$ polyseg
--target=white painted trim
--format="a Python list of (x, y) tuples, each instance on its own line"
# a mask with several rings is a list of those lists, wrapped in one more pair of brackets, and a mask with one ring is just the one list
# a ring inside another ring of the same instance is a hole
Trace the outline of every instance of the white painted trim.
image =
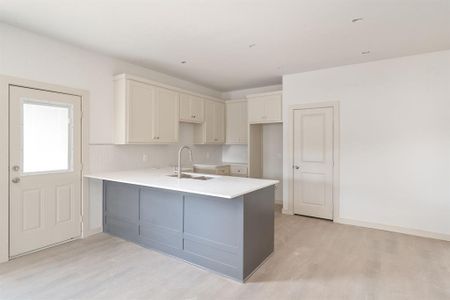
[(247, 102), (247, 99), (231, 99), (233, 100), (229, 99), (231, 100), (225, 100), (225, 104), (236, 103)]
[[(17, 78), (8, 76), (0, 75), (0, 263), (9, 260), (9, 86), (14, 85), (31, 88), (80, 96), (82, 100), (81, 106), (82, 110), (82, 178), (88, 173), (89, 159), (89, 125), (88, 120), (89, 98), (89, 92), (87, 91), (56, 85)], [(82, 202), (81, 209), (82, 221), (84, 217), (89, 215), (89, 206), (86, 192), (87, 188), (85, 181), (83, 179), (81, 187)], [(84, 237), (84, 231), (87, 225), (82, 222), (82, 237)]]
[(399, 233), (416, 236), (420, 237), (429, 238), (447, 241), (450, 241), (450, 235), (446, 234), (432, 232), (416, 229), (407, 228), (398, 226), (381, 224), (362, 221), (351, 219), (341, 218), (337, 218), (333, 221), (336, 223), (356, 226), (381, 230)]
[[(287, 145), (289, 153), (289, 167), (294, 166), (293, 156), (294, 158), (293, 137), (294, 132), (293, 123), (294, 110), (306, 109), (323, 108), (329, 107), (333, 108), (333, 159), (334, 163), (333, 170), (333, 220), (339, 218), (340, 212), (340, 136), (339, 101), (333, 102), (309, 103), (292, 105), (288, 106), (288, 136)], [(288, 181), (288, 206), (283, 208), (282, 212), (285, 214), (294, 215), (293, 184), (293, 174)]]
[(246, 98), (250, 98), (266, 96), (277, 95), (282, 95), (282, 91), (280, 89), (279, 91), (275, 91), (262, 93), (252, 94), (247, 95)]
[(198, 93), (190, 91), (185, 89), (179, 88), (175, 86), (164, 84), (160, 82), (133, 75), (122, 73), (124, 74), (118, 74), (114, 76), (114, 81), (123, 79), (127, 79), (136, 81), (164, 88), (178, 92), (184, 93), (199, 97), (201, 98), (219, 102), (225, 102), (225, 100), (220, 98), (217, 98)]

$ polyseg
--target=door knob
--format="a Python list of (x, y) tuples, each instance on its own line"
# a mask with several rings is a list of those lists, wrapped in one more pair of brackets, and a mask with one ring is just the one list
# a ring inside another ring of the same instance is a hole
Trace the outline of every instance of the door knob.
[(12, 182), (16, 184), (20, 182), (20, 178), (16, 177), (17, 178), (13, 178), (12, 181)]

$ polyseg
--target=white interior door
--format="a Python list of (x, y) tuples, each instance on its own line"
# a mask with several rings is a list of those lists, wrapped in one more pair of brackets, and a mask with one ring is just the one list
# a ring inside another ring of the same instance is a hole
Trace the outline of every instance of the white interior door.
[(11, 257), (41, 248), (79, 236), (81, 232), (81, 97), (77, 96), (22, 87), (11, 86), (9, 95), (10, 111), (10, 253)]
[(333, 111), (333, 107), (322, 108), (304, 109), (294, 110), (294, 121), (293, 178), (294, 182), (293, 187), (294, 213), (304, 215), (329, 219), (333, 219)]

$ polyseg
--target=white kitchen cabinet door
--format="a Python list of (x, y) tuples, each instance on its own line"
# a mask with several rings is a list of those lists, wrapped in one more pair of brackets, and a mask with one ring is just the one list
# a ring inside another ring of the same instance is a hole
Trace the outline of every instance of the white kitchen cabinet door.
[(247, 103), (244, 99), (244, 101), (235, 101), (226, 103), (226, 144), (247, 144), (247, 133), (248, 129), (247, 118)]
[(240, 129), (239, 142), (242, 144), (247, 144), (248, 142), (248, 105), (247, 101), (243, 101), (241, 104), (241, 110)]
[(264, 102), (265, 115), (265, 119), (264, 120), (268, 122), (280, 122), (282, 119), (282, 104), (281, 95), (271, 95), (273, 96), (268, 96), (264, 98), (263, 102)]
[(127, 84), (127, 113), (126, 119), (128, 122), (127, 139), (127, 143), (149, 143), (154, 142), (154, 124), (153, 119), (155, 100), (155, 87), (147, 84), (129, 80)]
[(223, 103), (216, 102), (214, 103), (215, 123), (214, 121), (215, 129), (214, 127), (215, 133), (214, 142), (217, 143), (224, 143), (225, 141), (225, 104)]
[(258, 123), (263, 121), (264, 120), (265, 112), (265, 106), (261, 98), (249, 98), (248, 101), (248, 121), (251, 123)]
[(204, 121), (201, 125), (197, 125), (194, 130), (194, 142), (197, 144), (221, 144), (225, 142), (225, 103), (209, 100), (204, 100)]
[(153, 117), (154, 123), (154, 134), (153, 138), (159, 143), (173, 143), (178, 141), (178, 121), (179, 104), (178, 93), (174, 91), (167, 89), (158, 87), (156, 90), (156, 97), (154, 113)]
[(212, 101), (205, 101), (204, 107), (205, 109), (205, 120), (202, 126), (203, 126), (204, 135), (202, 143), (214, 143), (215, 141), (215, 115), (214, 102)]
[(203, 122), (204, 121), (203, 104), (203, 99), (199, 97), (193, 96), (191, 96), (190, 101), (190, 110), (192, 121), (192, 122), (199, 123)]
[(248, 123), (269, 123), (282, 122), (282, 98), (281, 93), (277, 92), (275, 93), (271, 93), (256, 95), (248, 95)]
[(178, 93), (172, 90), (160, 87), (143, 82), (123, 78), (115, 80), (115, 144), (144, 144), (173, 143), (178, 141), (179, 113), (179, 104)]
[(199, 97), (183, 93), (180, 93), (180, 116), (179, 120), (183, 122), (200, 123), (204, 121), (203, 114), (203, 99)]
[(191, 118), (190, 99), (190, 95), (184, 93), (180, 93), (179, 100), (179, 121), (186, 122), (191, 122)]

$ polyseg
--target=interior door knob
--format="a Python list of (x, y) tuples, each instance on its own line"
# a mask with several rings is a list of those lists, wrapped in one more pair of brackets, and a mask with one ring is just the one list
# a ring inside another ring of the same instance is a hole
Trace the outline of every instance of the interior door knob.
[(13, 178), (12, 181), (12, 182), (17, 184), (18, 183), (20, 182), (20, 178), (16, 177), (17, 178)]

